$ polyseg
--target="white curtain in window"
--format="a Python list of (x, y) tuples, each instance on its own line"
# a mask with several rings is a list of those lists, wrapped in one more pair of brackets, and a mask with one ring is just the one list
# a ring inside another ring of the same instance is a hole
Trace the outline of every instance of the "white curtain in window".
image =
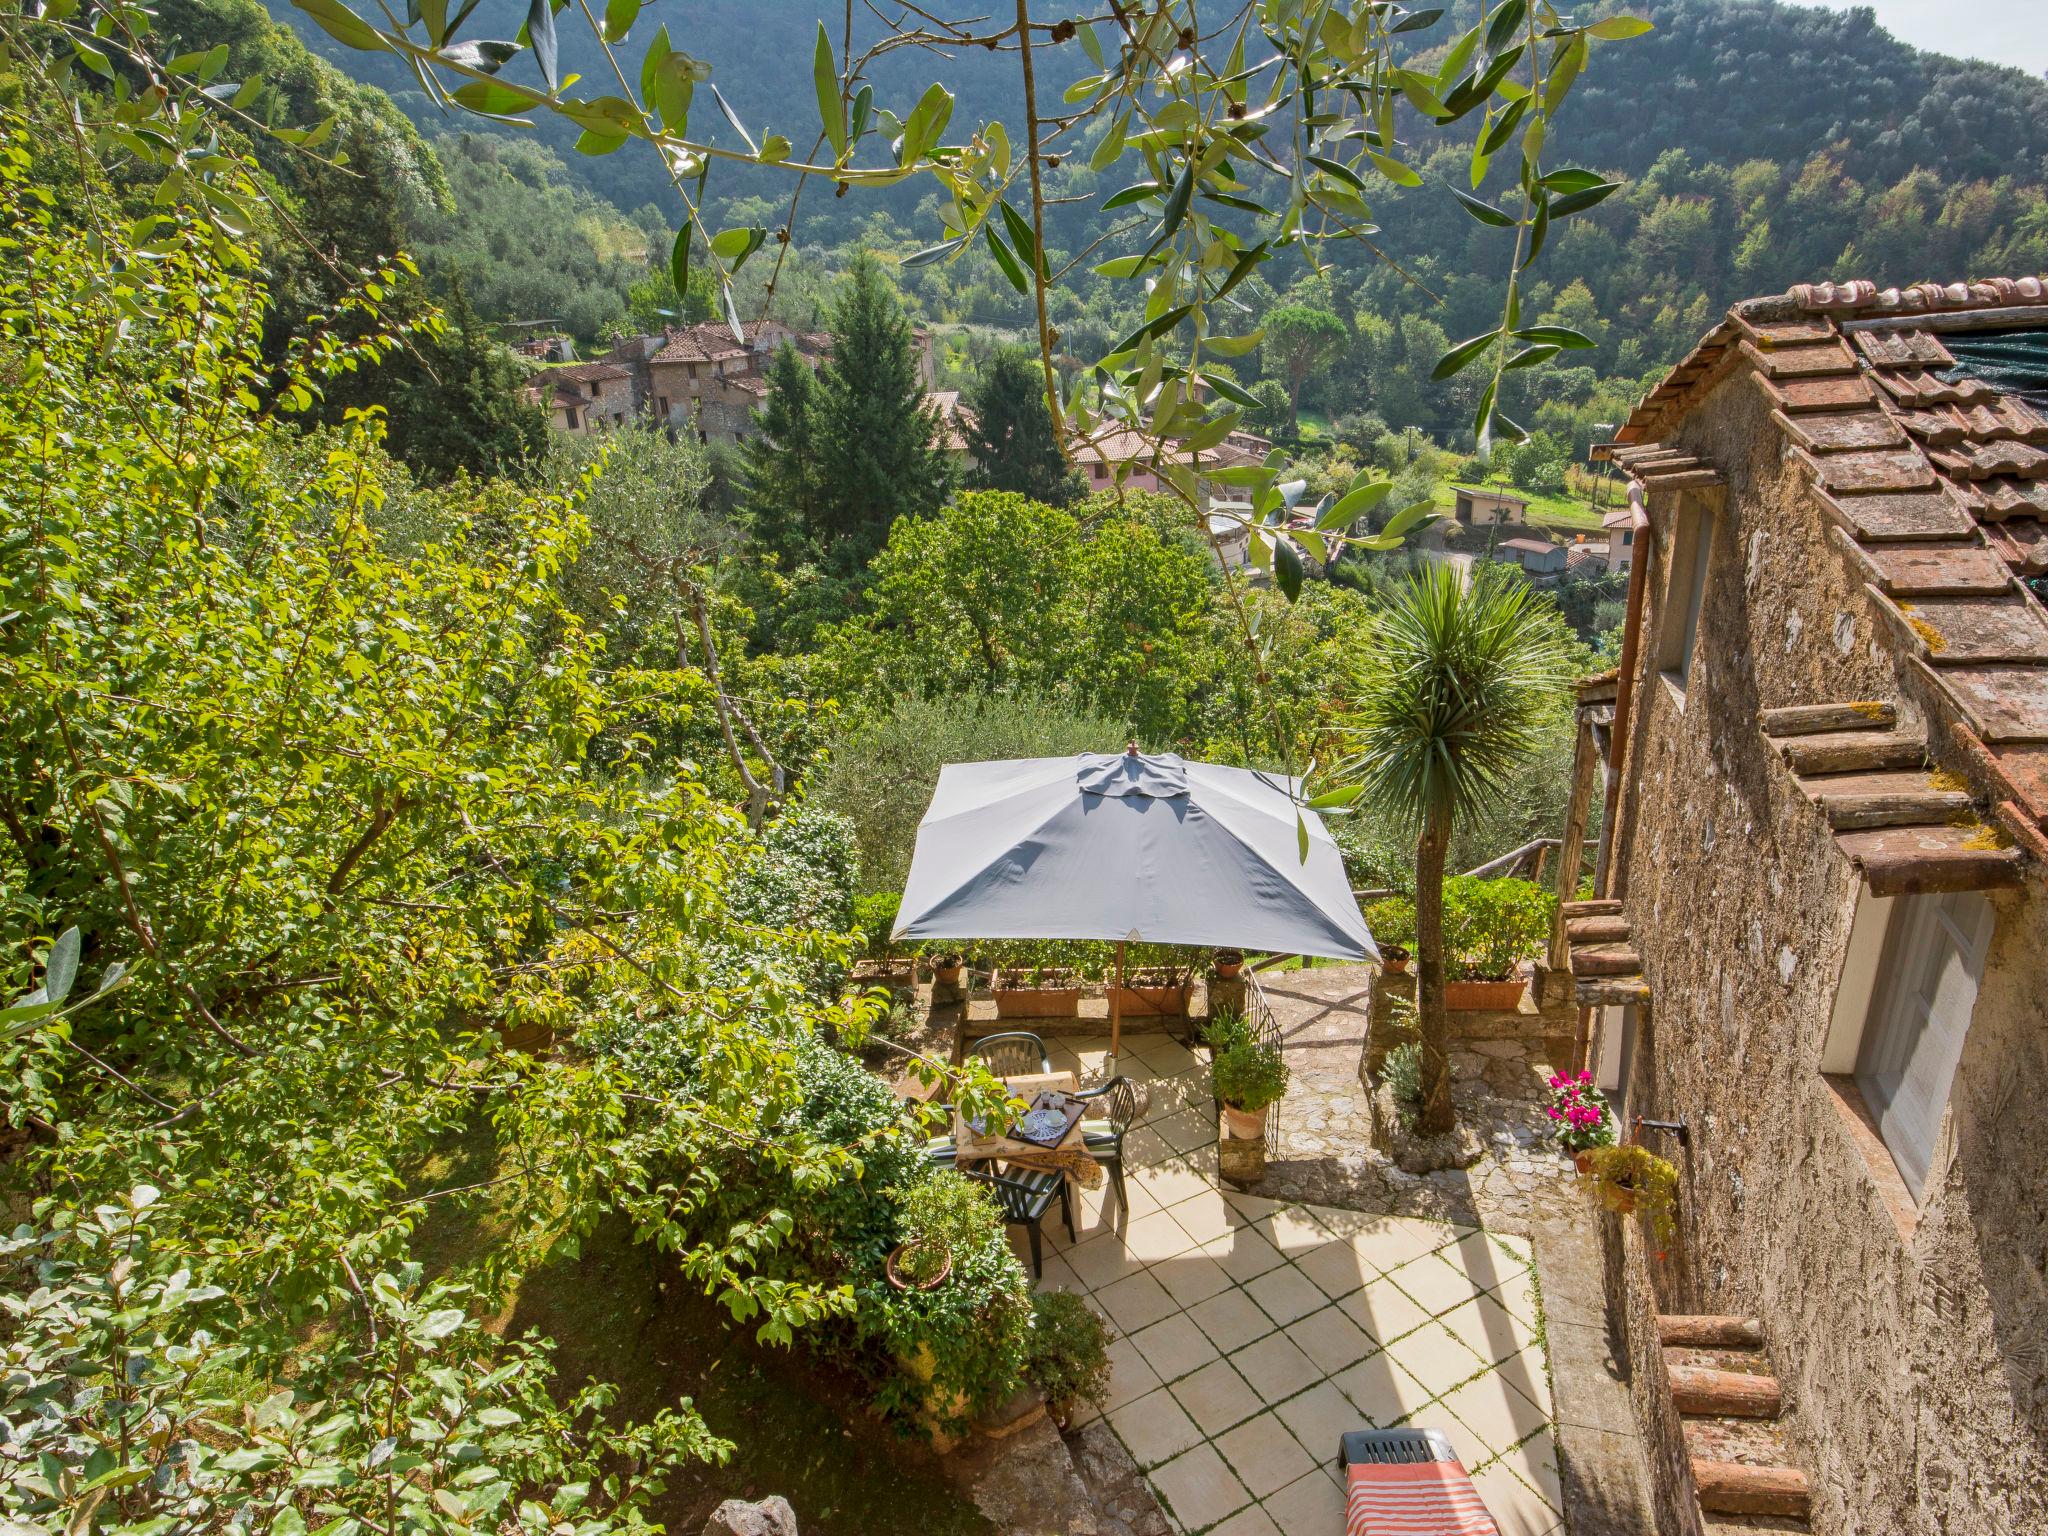
[(1980, 894), (1968, 892), (1903, 899), (1893, 916), (1858, 1062), (1857, 1079), (1909, 1189), (1918, 1201), (1931, 1164), (1934, 1145), (1974, 1005), (1994, 922), (1990, 903)]

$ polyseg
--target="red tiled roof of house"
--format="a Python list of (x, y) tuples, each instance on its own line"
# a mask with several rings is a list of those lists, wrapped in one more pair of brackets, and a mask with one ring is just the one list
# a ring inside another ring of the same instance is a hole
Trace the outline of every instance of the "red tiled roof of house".
[(958, 389), (927, 392), (924, 403), (938, 415), (940, 426), (933, 445), (949, 452), (964, 453), (968, 447), (964, 435), (965, 426), (972, 420), (972, 415), (962, 403)]
[(668, 342), (650, 361), (661, 363), (685, 363), (711, 361), (747, 354), (748, 348), (736, 341), (729, 327), (721, 322), (706, 322), (670, 332)]
[(544, 369), (536, 377), (557, 381), (585, 383), (617, 378), (631, 378), (631, 369), (624, 364), (601, 361), (557, 365)]
[(2048, 415), (1959, 362), (1951, 344), (1968, 354), (1972, 334), (2043, 332), (2048, 351), (2048, 280), (2032, 276), (1884, 289), (1867, 280), (1797, 285), (1787, 295), (1739, 303), (1643, 401), (1602, 451), (1653, 490), (1720, 479), (1710, 466), (1666, 445), (1694, 401), (1745, 365), (1833, 528), (1833, 540), (1861, 570), (1897, 644), (1966, 724), (2036, 833), (2048, 827), (2048, 617), (2038, 596), (2048, 575)]

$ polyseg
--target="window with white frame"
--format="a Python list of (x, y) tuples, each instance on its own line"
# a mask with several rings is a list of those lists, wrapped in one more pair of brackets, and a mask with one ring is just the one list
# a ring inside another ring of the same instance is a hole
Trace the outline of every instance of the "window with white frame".
[[(1962, 892), (1871, 901), (1857, 917), (1869, 969), (1845, 1004), (1863, 1003), (1861, 1026), (1851, 1063), (1838, 1025), (1830, 1047), (1837, 1068), (1849, 1071), (1912, 1199), (1921, 1203), (1949, 1093), (1973, 1010), (1994, 928), (1994, 909), (1982, 893)], [(1881, 947), (1871, 946), (1880, 931)]]
[(1674, 531), (1669, 580), (1666, 588), (1664, 610), (1659, 620), (1659, 669), (1669, 683), (1682, 695), (1688, 684), (1709, 569), (1716, 521), (1712, 507), (1699, 497), (1686, 497), (1680, 508)]

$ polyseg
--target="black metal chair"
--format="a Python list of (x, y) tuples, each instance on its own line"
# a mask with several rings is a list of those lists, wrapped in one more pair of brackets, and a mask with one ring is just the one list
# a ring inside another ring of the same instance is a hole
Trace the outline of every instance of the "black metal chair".
[(988, 1184), (1009, 1225), (1022, 1225), (1028, 1229), (1034, 1277), (1042, 1277), (1042, 1219), (1057, 1198), (1071, 1242), (1076, 1236), (1064, 1173), (1018, 1168), (979, 1167), (963, 1171), (965, 1176)]
[(951, 1168), (956, 1164), (957, 1148), (953, 1135), (929, 1137), (924, 1148), (924, 1157), (934, 1165)]
[(1053, 1069), (1044, 1041), (1030, 1032), (1012, 1031), (987, 1036), (973, 1042), (969, 1053), (983, 1060), (992, 1074), (998, 1078), (1051, 1073)]
[[(1147, 1107), (1146, 1090), (1124, 1075), (1118, 1075), (1097, 1087), (1072, 1095), (1090, 1106), (1084, 1113), (1083, 1140), (1085, 1149), (1093, 1159), (1107, 1169), (1118, 1201), (1128, 1211), (1124, 1171), (1123, 1142), (1126, 1132), (1141, 1118)], [(1106, 1121), (1106, 1128), (1092, 1128), (1089, 1120)]]

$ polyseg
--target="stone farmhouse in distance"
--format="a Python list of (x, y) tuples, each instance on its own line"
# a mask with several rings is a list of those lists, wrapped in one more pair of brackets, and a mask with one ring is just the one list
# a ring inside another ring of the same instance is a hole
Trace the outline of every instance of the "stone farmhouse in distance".
[[(722, 320), (625, 338), (598, 361), (544, 368), (525, 384), (526, 398), (548, 407), (553, 424), (560, 430), (583, 434), (614, 430), (632, 420), (645, 420), (677, 432), (694, 431), (701, 442), (742, 443), (754, 431), (753, 414), (766, 401), (768, 368), (785, 342), (815, 371), (831, 354), (832, 338), (827, 332), (800, 332), (771, 319), (748, 331), (743, 343)], [(920, 377), (928, 391), (934, 382), (933, 337), (921, 327), (914, 332)], [(601, 379), (606, 391), (601, 400), (588, 387)]]
[(1565, 903), (1552, 956), (1571, 960), (1586, 1050), (1623, 1121), (1680, 1170), (1679, 1222), (1664, 1251), (1637, 1219), (1603, 1217), (1609, 1276), (1621, 1287), (1637, 1414), (1651, 1448), (1659, 1530), (1689, 1535), (1762, 1516), (1830, 1535), (2048, 1531), (2048, 771), (2048, 284), (2025, 278), (1950, 285), (1815, 284), (1734, 306), (1599, 450), (1628, 475), (1635, 554), (1620, 667), (1580, 685), (1579, 755), (1566, 840), (1583, 833), (1596, 792), (1605, 802), (1595, 900)]

